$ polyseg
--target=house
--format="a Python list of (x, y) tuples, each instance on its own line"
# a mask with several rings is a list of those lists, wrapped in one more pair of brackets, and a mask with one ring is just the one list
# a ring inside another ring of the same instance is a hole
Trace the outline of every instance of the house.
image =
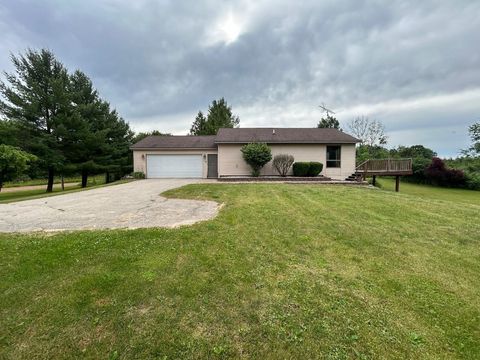
[[(339, 130), (330, 128), (221, 128), (216, 135), (208, 136), (149, 136), (130, 147), (133, 151), (134, 171), (145, 173), (147, 178), (208, 178), (246, 176), (250, 176), (251, 169), (242, 157), (241, 148), (245, 143), (260, 142), (266, 143), (270, 146), (273, 157), (277, 154), (288, 154), (293, 155), (296, 161), (317, 161), (325, 164), (321, 175), (336, 179), (343, 180), (355, 172), (355, 147), (359, 140)], [(261, 176), (279, 175), (270, 162), (261, 171)]]

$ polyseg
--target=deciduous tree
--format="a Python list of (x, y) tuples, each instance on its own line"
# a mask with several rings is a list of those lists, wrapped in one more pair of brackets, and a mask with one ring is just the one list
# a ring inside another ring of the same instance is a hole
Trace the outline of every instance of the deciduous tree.
[(36, 156), (35, 156), (10, 145), (0, 144), (0, 192), (2, 188), (4, 181), (11, 180), (23, 174), (28, 168), (30, 163), (36, 160)]

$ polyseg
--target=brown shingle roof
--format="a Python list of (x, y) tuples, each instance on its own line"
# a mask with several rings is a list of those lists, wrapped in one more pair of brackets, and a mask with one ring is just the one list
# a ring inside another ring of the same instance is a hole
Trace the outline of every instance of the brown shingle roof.
[(347, 143), (356, 143), (361, 141), (339, 130), (331, 128), (223, 128), (218, 131), (215, 143), (244, 143), (255, 142), (278, 143), (301, 143), (305, 144), (318, 143), (330, 143), (334, 144)]
[(216, 148), (215, 140), (216, 136), (212, 135), (213, 136), (149, 136), (141, 140), (135, 144), (131, 146), (131, 149), (159, 149), (163, 148), (167, 149), (182, 148)]

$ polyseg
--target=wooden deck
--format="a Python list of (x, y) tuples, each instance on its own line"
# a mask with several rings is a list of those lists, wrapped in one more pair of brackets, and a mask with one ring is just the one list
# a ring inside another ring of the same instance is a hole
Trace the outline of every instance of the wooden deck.
[(396, 184), (395, 189), (398, 193), (400, 184), (400, 176), (407, 176), (413, 174), (412, 163), (412, 158), (406, 159), (370, 159), (360, 164), (356, 167), (355, 176), (363, 178), (364, 181), (368, 177), (372, 176), (372, 184), (375, 185), (376, 180), (376, 176), (395, 176), (396, 180)]
[(356, 167), (356, 174), (364, 176), (397, 176), (412, 175), (412, 159), (369, 159)]

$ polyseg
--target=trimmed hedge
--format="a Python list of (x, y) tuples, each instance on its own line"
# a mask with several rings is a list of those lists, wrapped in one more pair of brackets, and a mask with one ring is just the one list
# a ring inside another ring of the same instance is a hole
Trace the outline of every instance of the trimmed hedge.
[(308, 162), (295, 162), (292, 169), (293, 171), (293, 175), (296, 176), (300, 177), (304, 177), (308, 176), (309, 169), (310, 167), (310, 163)]
[(293, 174), (294, 176), (303, 177), (315, 177), (319, 175), (323, 168), (323, 164), (319, 162), (295, 162), (293, 165)]
[(308, 172), (308, 176), (315, 177), (319, 175), (323, 168), (323, 164), (319, 162), (310, 162), (309, 170)]

